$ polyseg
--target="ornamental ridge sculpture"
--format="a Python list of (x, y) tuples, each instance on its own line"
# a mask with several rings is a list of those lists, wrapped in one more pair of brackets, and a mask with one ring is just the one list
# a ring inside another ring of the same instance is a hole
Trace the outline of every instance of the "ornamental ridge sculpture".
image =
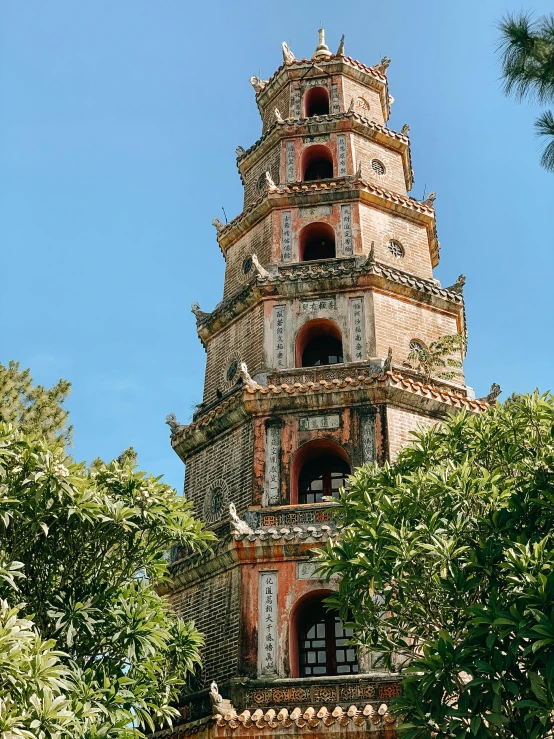
[(229, 505), (230, 524), (234, 534), (239, 535), (246, 535), (254, 533), (253, 531), (247, 523), (238, 517), (235, 504), (232, 501)]

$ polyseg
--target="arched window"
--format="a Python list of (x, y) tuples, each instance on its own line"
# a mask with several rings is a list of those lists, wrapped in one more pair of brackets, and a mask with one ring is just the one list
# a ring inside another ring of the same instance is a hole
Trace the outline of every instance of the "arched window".
[(326, 88), (317, 86), (310, 89), (306, 92), (304, 100), (305, 117), (309, 117), (319, 115), (324, 115), (329, 114), (329, 94)]
[(347, 478), (350, 474), (350, 466), (338, 456), (326, 454), (322, 457), (316, 457), (304, 465), (300, 473), (298, 483), (298, 504), (323, 502), (324, 497), (338, 497), (339, 490), (345, 485)]
[(329, 149), (325, 146), (314, 145), (307, 148), (303, 156), (303, 181), (315, 181), (325, 179), (333, 178), (334, 174), (332, 155)]
[(300, 447), (294, 458), (291, 473), (291, 504), (310, 504), (324, 502), (325, 497), (338, 497), (339, 489), (345, 486), (347, 479), (351, 472), (350, 461), (344, 449), (334, 441), (330, 439), (321, 438), (306, 443)]
[(341, 332), (335, 323), (327, 319), (316, 319), (305, 324), (297, 334), (296, 349), (296, 366), (307, 367), (331, 365), (344, 362)]
[(332, 227), (324, 223), (312, 223), (305, 227), (300, 234), (300, 261), (310, 261), (324, 259), (335, 258), (336, 254), (335, 241), (335, 235)]
[(324, 366), (340, 363), (344, 361), (343, 357), (342, 340), (325, 335), (316, 337), (307, 344), (302, 355), (302, 367)]
[(333, 675), (356, 674), (360, 672), (355, 648), (347, 643), (352, 636), (352, 630), (344, 627), (336, 610), (326, 610), (323, 601), (327, 594), (305, 599), (298, 607), (296, 611), (296, 623), (298, 670), (298, 676), (303, 677), (323, 675)]

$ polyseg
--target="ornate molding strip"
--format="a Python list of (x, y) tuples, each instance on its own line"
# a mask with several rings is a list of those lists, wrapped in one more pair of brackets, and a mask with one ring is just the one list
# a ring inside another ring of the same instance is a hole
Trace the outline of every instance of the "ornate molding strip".
[(274, 190), (267, 190), (248, 206), (237, 216), (227, 224), (219, 228), (217, 235), (218, 242), (223, 252), (235, 237), (235, 232), (254, 213), (252, 223), (256, 222), (256, 218), (265, 216), (272, 207), (290, 207), (294, 202), (289, 196), (334, 191), (338, 193), (346, 192), (351, 199), (353, 191), (367, 194), (382, 201), (383, 205), (390, 204), (404, 208), (415, 216), (423, 216), (430, 227), (435, 228), (435, 212), (432, 205), (401, 194), (374, 185), (362, 177), (349, 176), (338, 178), (305, 182), (288, 183), (276, 185)]
[(353, 389), (378, 388), (382, 389), (391, 388), (411, 393), (419, 397), (447, 405), (455, 409), (465, 408), (471, 412), (482, 412), (488, 408), (489, 404), (486, 400), (469, 398), (445, 387), (426, 384), (403, 373), (401, 369), (395, 367), (392, 371), (368, 376), (362, 374), (352, 377), (339, 378), (328, 381), (324, 379), (314, 382), (261, 386), (255, 382), (243, 387), (242, 391), (223, 401), (189, 425), (179, 427), (170, 438), (172, 446), (183, 460), (191, 449), (199, 447), (224, 428), (228, 428), (241, 422), (248, 417), (261, 412), (255, 404), (248, 402), (257, 398), (298, 395), (314, 393), (351, 391)]
[(426, 295), (431, 295), (456, 305), (464, 305), (463, 295), (438, 286), (432, 280), (426, 280), (382, 263), (369, 260), (363, 257), (347, 257), (332, 264), (326, 263), (318, 264), (314, 262), (279, 265), (274, 274), (264, 277), (258, 276), (235, 294), (219, 304), (211, 313), (203, 313), (197, 320), (197, 329), (201, 342), (205, 346), (211, 335), (233, 320), (265, 296), (281, 293), (278, 286), (283, 285), (315, 282), (319, 280), (340, 280), (343, 287), (345, 277), (351, 277), (354, 285), (363, 275), (380, 277), (402, 286), (408, 287)]

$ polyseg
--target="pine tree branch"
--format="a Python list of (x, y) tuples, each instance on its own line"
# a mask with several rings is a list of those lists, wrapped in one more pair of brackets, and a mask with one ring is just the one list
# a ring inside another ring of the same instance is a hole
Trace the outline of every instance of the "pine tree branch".
[(550, 111), (545, 111), (535, 122), (535, 127), (537, 136), (542, 137), (547, 137), (547, 142), (542, 154), (541, 160), (541, 164), (547, 171), (554, 172), (554, 114)]

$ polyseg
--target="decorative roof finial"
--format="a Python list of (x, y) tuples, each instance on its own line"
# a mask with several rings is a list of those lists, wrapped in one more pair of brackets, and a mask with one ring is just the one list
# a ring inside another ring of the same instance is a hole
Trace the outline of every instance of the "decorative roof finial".
[(333, 56), (332, 52), (330, 51), (325, 42), (324, 33), (324, 29), (320, 28), (318, 31), (319, 38), (319, 42), (312, 57), (312, 60), (325, 60)]
[(290, 49), (286, 42), (282, 42), (282, 46), (283, 58), (285, 64), (289, 64), (295, 62), (296, 58), (293, 53)]
[(335, 55), (335, 56), (340, 57), (345, 55), (345, 36), (346, 35), (342, 34), (338, 49)]

